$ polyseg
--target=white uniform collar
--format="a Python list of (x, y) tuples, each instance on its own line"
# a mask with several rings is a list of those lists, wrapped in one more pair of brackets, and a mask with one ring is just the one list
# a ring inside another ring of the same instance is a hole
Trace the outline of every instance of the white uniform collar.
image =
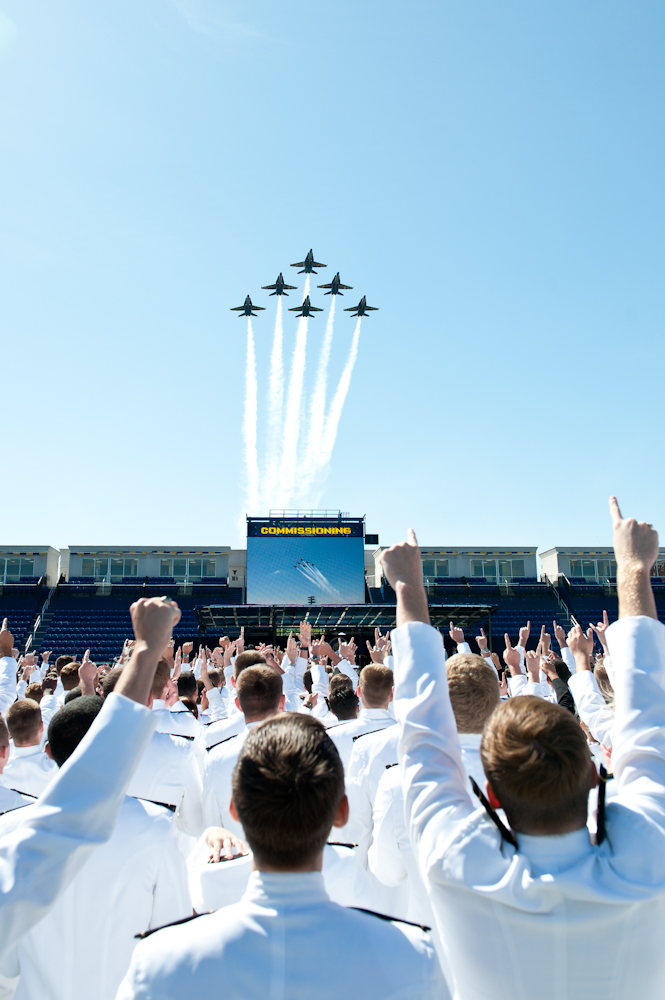
[(357, 718), (361, 720), (367, 719), (371, 720), (388, 719), (394, 718), (390, 715), (389, 709), (382, 709), (364, 708), (363, 706)]
[(29, 746), (21, 747), (14, 746), (14, 757), (26, 757), (44, 753), (43, 752), (39, 743), (38, 744)]
[(553, 873), (568, 868), (593, 850), (588, 829), (586, 826), (566, 834), (537, 836), (514, 832), (518, 842), (518, 852), (528, 858), (534, 869)]
[(153, 699), (152, 707), (153, 711), (159, 710), (163, 710), (166, 708), (164, 699)]
[(304, 872), (288, 872), (272, 873), (252, 871), (243, 899), (261, 905), (280, 905), (296, 904), (300, 906), (329, 901), (322, 874), (318, 871)]

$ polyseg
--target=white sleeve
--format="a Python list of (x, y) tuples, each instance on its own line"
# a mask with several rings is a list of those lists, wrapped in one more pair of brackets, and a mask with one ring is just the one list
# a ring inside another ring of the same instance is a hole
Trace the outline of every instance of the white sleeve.
[(25, 694), (27, 687), (27, 682), (23, 679), (18, 682), (17, 687), (16, 696), (18, 700), (25, 698)]
[(519, 653), (520, 657), (520, 668), (523, 673), (526, 673), (525, 662), (525, 647), (521, 646), (522, 645), (518, 645), (515, 647)]
[(350, 677), (354, 685), (354, 691), (358, 680), (358, 674), (357, 670), (347, 659), (343, 658), (338, 662), (337, 667), (340, 671)]
[(614, 668), (610, 654), (605, 654), (603, 658), (603, 664), (605, 668), (612, 687), (614, 687)]
[(312, 663), (311, 669), (312, 681), (312, 693), (318, 694), (320, 698), (329, 696), (329, 688), (328, 675), (322, 664), (318, 663)]
[(156, 928), (192, 915), (192, 905), (188, 882), (188, 874), (184, 858), (178, 847), (175, 837), (175, 830), (173, 824), (169, 822), (169, 834), (160, 852), (160, 860), (153, 892), (153, 903), (149, 929)]
[(472, 652), (470, 646), (468, 642), (465, 641), (457, 644), (457, 654), (469, 654)]
[(193, 666), (192, 671), (194, 675), (197, 680), (200, 678), (201, 674), (202, 658), (198, 656), (195, 661)]
[(569, 648), (566, 646), (560, 649), (561, 654), (561, 658), (566, 664), (573, 675), (575, 674), (576, 670), (576, 666), (573, 654)]
[(86, 862), (95, 846), (108, 840), (114, 829), (129, 782), (155, 730), (156, 720), (152, 712), (145, 707), (117, 693), (111, 693), (82, 741), (51, 782), (28, 817), (15, 831), (0, 839), (0, 953), (8, 950), (43, 917)]
[(213, 722), (218, 721), (226, 717), (226, 710), (222, 696), (222, 689), (214, 687), (207, 690), (206, 695), (208, 700), (209, 706), (210, 717)]
[(607, 747), (613, 746), (613, 730), (615, 722), (615, 714), (611, 707), (607, 705), (601, 693), (594, 675), (591, 670), (585, 670), (572, 675), (568, 682), (569, 688), (573, 696), (580, 719), (586, 724), (595, 739)]
[(525, 689), (528, 681), (527, 675), (523, 673), (516, 677), (511, 675), (507, 677), (508, 689), (511, 697), (517, 697), (526, 693)]
[(178, 827), (182, 832), (194, 837), (199, 837), (204, 829), (203, 818), (203, 786), (200, 769), (196, 761), (193, 749), (188, 756), (188, 763), (185, 771), (184, 794), (177, 812), (176, 820)]
[(381, 883), (393, 887), (398, 886), (407, 878), (408, 872), (404, 865), (402, 852), (399, 845), (396, 832), (392, 792), (388, 781), (382, 778), (379, 784), (373, 812), (373, 841), (368, 854), (368, 868)]
[(5, 717), (8, 709), (16, 699), (17, 687), (17, 661), (12, 657), (5, 656), (0, 658), (0, 714)]

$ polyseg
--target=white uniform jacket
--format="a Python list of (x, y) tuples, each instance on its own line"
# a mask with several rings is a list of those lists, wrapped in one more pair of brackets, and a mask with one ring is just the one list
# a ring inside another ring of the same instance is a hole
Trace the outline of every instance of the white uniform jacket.
[(244, 840), (244, 832), (241, 824), (233, 819), (229, 811), (229, 805), (232, 795), (232, 775), (243, 745), (250, 731), (258, 723), (248, 723), (239, 735), (232, 737), (210, 750), (206, 755), (203, 782), (203, 818), (204, 826), (222, 826)]
[(226, 719), (214, 722), (204, 730), (204, 737), (206, 748), (211, 749), (231, 737), (238, 735), (245, 728), (244, 713), (237, 711)]
[(152, 709), (157, 720), (157, 731), (159, 732), (188, 737), (195, 737), (201, 735), (201, 727), (190, 711), (181, 702), (177, 702), (170, 708), (166, 707), (164, 700), (160, 699), (154, 699)]
[(50, 781), (57, 772), (57, 768), (53, 761), (48, 757), (39, 744), (34, 746), (20, 747), (13, 747), (12, 753), (3, 773), (4, 780), (10, 787), (24, 793), (38, 797), (45, 789)]
[(354, 737), (381, 730), (395, 725), (396, 721), (388, 709), (369, 709), (363, 708), (356, 719), (344, 721), (329, 730), (329, 734), (337, 748), (344, 766), (345, 774), (347, 774), (354, 741)]
[(350, 809), (349, 821), (341, 830), (334, 829), (331, 834), (332, 839), (358, 844), (357, 854), (360, 861), (366, 868), (368, 850), (372, 840), (373, 818), (374, 803), (380, 781), (387, 767), (397, 762), (397, 750), (399, 735), (399, 727), (395, 725), (378, 732), (360, 735), (354, 739), (345, 785)]
[(572, 674), (568, 682), (569, 688), (573, 696), (579, 717), (588, 727), (593, 737), (607, 747), (613, 747), (614, 710), (606, 703), (600, 691), (595, 675), (589, 669)]
[(111, 693), (81, 743), (59, 771), (35, 807), (14, 832), (0, 839), (0, 955), (8, 950), (47, 913), (51, 906), (81, 868), (96, 846), (108, 840), (113, 830), (132, 774), (154, 731), (155, 717), (146, 707), (115, 693)]
[[(287, 1000), (408, 1000), (441, 1000), (448, 995), (429, 936), (419, 929), (339, 906), (328, 898), (321, 873), (252, 873), (247, 891), (241, 902), (181, 925), (159, 931), (139, 944), (117, 999), (172, 1000), (195, 996), (196, 1000), (247, 1000), (257, 998), (283, 998)], [(344, 958), (331, 966), (331, 941)]]
[(0, 658), (0, 714), (5, 718), (8, 709), (16, 699), (17, 691), (17, 661), (12, 657), (4, 656)]
[(401, 731), (399, 750), (410, 833), (461, 1000), (490, 997), (494, 1000), (555, 1000), (585, 996), (585, 1000), (662, 1000), (665, 969), (662, 929), (665, 924), (665, 626), (649, 617), (624, 618), (609, 628), (617, 686), (613, 760), (618, 793), (606, 810), (606, 838), (600, 846), (593, 846), (586, 827), (560, 836), (517, 836), (518, 849), (501, 840), (499, 832), (469, 795), (445, 676), (440, 635), (428, 625), (413, 622), (392, 631), (396, 668), (396, 703)]
[(157, 732), (153, 736), (128, 787), (128, 795), (176, 807), (175, 815), (178, 828), (188, 836), (199, 837), (203, 830), (202, 805), (202, 781), (191, 742), (179, 737)]
[[(20, 975), (15, 1000), (30, 1000), (41, 997), (51, 1000), (112, 1000), (128, 967), (136, 942), (134, 936), (143, 930), (192, 915), (185, 863), (176, 845), (173, 825), (167, 809), (126, 797), (111, 839), (94, 852), (47, 915), (30, 931), (0, 963), (0, 972), (7, 977)], [(16, 827), (20, 812), (0, 819), (0, 833), (10, 824)]]

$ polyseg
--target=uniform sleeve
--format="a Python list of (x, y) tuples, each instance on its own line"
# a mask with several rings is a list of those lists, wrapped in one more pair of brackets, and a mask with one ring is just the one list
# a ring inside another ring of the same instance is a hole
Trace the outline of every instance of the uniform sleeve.
[(398, 844), (394, 801), (389, 778), (390, 771), (386, 771), (386, 775), (380, 781), (373, 812), (373, 841), (368, 854), (368, 867), (380, 882), (391, 887), (396, 887), (406, 879), (408, 874), (403, 862), (402, 853)]
[(460, 823), (475, 811), (471, 800), (452, 708), (444, 665), (442, 637), (433, 627), (419, 622), (411, 622), (392, 631), (396, 670), (396, 687), (395, 710), (400, 726), (399, 759), (401, 767), (405, 802), (405, 814), (412, 844), (424, 874), (428, 874), (435, 854), (453, 837)]
[(92, 726), (71, 757), (60, 770), (27, 818), (15, 831), (0, 839), (0, 953), (8, 950), (42, 918), (87, 860), (95, 846), (108, 840), (112, 833), (131, 777), (154, 732), (155, 720), (146, 707), (113, 692), (107, 699)]
[(158, 871), (153, 893), (153, 904), (149, 930), (192, 915), (192, 904), (189, 890), (187, 868), (182, 854), (178, 848), (175, 838), (175, 830), (173, 824), (169, 822), (169, 834), (161, 852)]
[(608, 628), (608, 642), (611, 646), (614, 664), (616, 707), (612, 761), (618, 789), (617, 801), (649, 817), (665, 833), (665, 626), (652, 618), (640, 616), (620, 619)]
[(17, 685), (17, 661), (12, 657), (0, 657), (0, 714), (5, 717), (8, 709), (16, 699)]
[(608, 747), (613, 746), (613, 730), (615, 722), (615, 714), (611, 707), (606, 703), (601, 693), (594, 675), (589, 669), (573, 674), (568, 683), (580, 718), (585, 723), (596, 740)]
[(349, 803), (349, 820), (345, 830), (345, 836), (358, 845), (356, 855), (361, 864), (366, 867), (368, 850), (372, 835), (372, 805), (369, 794), (368, 767), (369, 763), (367, 753), (355, 743), (351, 752), (346, 782), (346, 791)]
[(203, 786), (200, 772), (192, 750), (188, 755), (188, 760), (184, 778), (184, 793), (178, 811), (176, 819), (178, 827), (184, 833), (198, 838), (204, 829), (202, 800), (203, 794)]
[(202, 814), (203, 825), (204, 829), (210, 826), (218, 826), (222, 825), (222, 817), (219, 802), (218, 804), (215, 788), (215, 784), (212, 773), (212, 761), (208, 752), (203, 779)]

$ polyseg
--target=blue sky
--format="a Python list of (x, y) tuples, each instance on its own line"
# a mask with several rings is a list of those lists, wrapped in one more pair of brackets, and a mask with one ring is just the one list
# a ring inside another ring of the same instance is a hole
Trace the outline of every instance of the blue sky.
[[(248, 294), (266, 306), (260, 287), (312, 247), (320, 260), (381, 309), (363, 324), (360, 350), (321, 505), (367, 515), (368, 528), (388, 544), (414, 525), (423, 544), (608, 544), (607, 496), (616, 491), (624, 509), (663, 528), (662, 393), (664, 289), (662, 4), (564, 0), (552, 6), (517, 0), (336, 3), (188, 0), (2, 1), (0, 5), (0, 280), (4, 397), (2, 433), (8, 465), (3, 497), (3, 543), (238, 544), (243, 485), (244, 322), (228, 310)], [(272, 333), (272, 311), (255, 322), (261, 394)], [(353, 321), (337, 321), (335, 364), (341, 368)], [(317, 345), (325, 327), (321, 316), (310, 325), (310, 344)]]

